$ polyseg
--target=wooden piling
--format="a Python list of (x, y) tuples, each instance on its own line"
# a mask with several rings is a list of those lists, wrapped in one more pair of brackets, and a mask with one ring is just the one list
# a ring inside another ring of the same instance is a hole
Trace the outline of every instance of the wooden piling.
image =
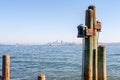
[(98, 72), (97, 74), (98, 70), (97, 65), (98, 61), (97, 63), (98, 58), (97, 60), (97, 54), (96, 49), (93, 49), (93, 80), (98, 80)]
[(2, 76), (3, 80), (10, 80), (10, 56), (8, 54), (4, 54), (6, 55), (3, 55), (2, 66)]
[(85, 25), (88, 26), (84, 29), (86, 30), (82, 29), (83, 27), (81, 26), (81, 29), (83, 30), (79, 30), (78, 28), (79, 32), (83, 32), (83, 34), (85, 30), (86, 33), (85, 35), (80, 34), (80, 33), (78, 34), (83, 36), (79, 36), (82, 38), (85, 38), (82, 40), (84, 40), (83, 42), (84, 46), (82, 58), (82, 80), (106, 80), (106, 64), (105, 47), (101, 46), (98, 47), (98, 37), (99, 37), (97, 33), (101, 31), (101, 23), (96, 21), (96, 7), (92, 5), (91, 6), (90, 5), (86, 11), (86, 18)]
[[(93, 80), (93, 74), (92, 76), (93, 68), (93, 37), (92, 36), (88, 36), (86, 37), (85, 38), (85, 46), (84, 53), (83, 58), (84, 56), (83, 60), (84, 58), (84, 63), (83, 66), (84, 64), (83, 68), (84, 66), (83, 70), (84, 68), (83, 72), (84, 70), (83, 74), (84, 72), (83, 77), (82, 79), (85, 80)], [(86, 19), (85, 23), (88, 29), (93, 29), (93, 10), (92, 9), (88, 9), (87, 11), (86, 9)]]
[(97, 22), (96, 19), (96, 7), (94, 5), (90, 5), (88, 8), (88, 9), (92, 9), (93, 11), (93, 53), (94, 51), (93, 56), (93, 80), (98, 80), (98, 64), (97, 66), (98, 62), (97, 64), (98, 59), (97, 56), (98, 54), (97, 53), (98, 49), (97, 51), (98, 44), (98, 40), (97, 29), (95, 29), (96, 23)]
[(106, 69), (106, 51), (105, 46), (101, 45), (98, 47), (98, 80), (107, 80)]
[(43, 74), (39, 74), (38, 76), (38, 80), (45, 80), (45, 75)]

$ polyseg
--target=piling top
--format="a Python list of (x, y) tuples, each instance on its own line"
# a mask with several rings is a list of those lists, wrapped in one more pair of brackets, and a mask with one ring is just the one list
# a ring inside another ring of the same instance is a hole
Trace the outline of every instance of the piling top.
[(39, 74), (38, 77), (38, 79), (43, 80), (45, 80), (45, 75), (43, 74)]
[(96, 8), (95, 5), (91, 5), (87, 8), (89, 9), (93, 9)]
[(3, 57), (3, 59), (5, 59), (9, 61), (10, 59), (10, 55), (8, 54), (4, 54)]
[(105, 48), (105, 45), (98, 45), (100, 46), (98, 47)]
[(7, 57), (6, 56), (10, 57), (9, 54), (4, 54), (3, 57)]
[(88, 9), (87, 11), (92, 13), (94, 11), (92, 9)]

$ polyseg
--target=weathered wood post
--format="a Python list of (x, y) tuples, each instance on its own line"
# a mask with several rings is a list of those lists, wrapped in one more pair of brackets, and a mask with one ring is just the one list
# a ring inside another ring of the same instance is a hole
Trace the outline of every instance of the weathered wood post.
[(83, 74), (83, 80), (93, 80), (93, 37), (90, 35), (89, 37), (89, 33), (93, 34), (91, 33), (93, 29), (93, 10), (92, 9), (88, 9), (86, 12), (86, 19), (85, 23), (88, 29), (87, 31), (86, 29), (86, 34), (87, 36), (85, 37), (85, 41), (84, 45), (85, 43), (84, 56), (84, 65), (83, 63), (84, 67), (83, 65), (84, 69), (84, 74), (83, 72), (84, 76)]
[[(96, 7), (94, 6), (89, 6), (87, 11), (86, 9), (86, 16), (85, 25), (87, 26), (81, 25), (79, 25), (78, 28), (78, 37), (83, 38), (84, 41), (83, 42), (84, 45), (82, 46), (84, 46), (82, 58), (82, 80), (98, 80), (98, 77), (102, 77), (100, 75), (102, 74), (98, 74), (101, 70), (103, 71), (105, 70), (104, 74), (105, 74), (104, 76), (106, 76), (106, 70), (105, 65), (106, 67), (106, 63), (102, 64), (100, 63), (104, 63), (100, 60), (99, 61), (100, 56), (99, 58), (98, 52), (100, 55), (100, 52), (101, 50), (98, 51), (99, 47), (98, 49), (98, 37), (97, 33), (101, 31), (101, 22), (97, 21), (96, 20)], [(105, 67), (101, 68), (100, 67), (101, 65)], [(102, 58), (104, 59), (104, 55)], [(100, 79), (103, 80), (103, 78)]]
[(92, 9), (88, 9), (86, 10), (86, 14), (85, 25), (87, 26), (81, 25), (79, 25), (78, 28), (78, 37), (79, 37), (83, 38), (84, 42), (84, 46), (83, 53), (82, 58), (83, 56), (82, 60), (83, 58), (82, 63), (82, 70), (83, 68), (82, 73), (82, 79), (85, 80), (93, 80), (93, 10)]
[(88, 9), (92, 9), (93, 11), (93, 80), (98, 80), (98, 67), (97, 69), (98, 65), (97, 66), (98, 62), (97, 64), (98, 59), (97, 56), (98, 56), (97, 52), (98, 44), (98, 38), (96, 26), (96, 21), (97, 23), (96, 18), (96, 7), (92, 5), (88, 7)]
[(45, 75), (43, 74), (39, 74), (38, 76), (38, 80), (45, 80)]
[(107, 80), (106, 73), (106, 51), (105, 46), (101, 45), (98, 47), (98, 80)]
[(10, 56), (8, 54), (4, 54), (6, 55), (3, 55), (2, 66), (2, 79), (5, 80), (10, 80)]

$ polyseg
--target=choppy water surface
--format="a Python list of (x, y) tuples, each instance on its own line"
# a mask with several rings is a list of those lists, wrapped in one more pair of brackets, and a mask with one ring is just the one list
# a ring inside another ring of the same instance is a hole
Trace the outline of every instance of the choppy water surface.
[[(37, 80), (37, 75), (41, 73), (45, 74), (46, 76), (46, 80), (81, 80), (82, 64), (82, 46), (80, 45), (73, 45), (51, 46), (46, 45), (32, 46), (24, 46), (6, 45), (1, 45), (0, 48), (0, 72), (1, 74), (2, 63), (1, 65), (2, 59), (2, 55), (5, 53), (9, 53), (11, 57), (11, 80)], [(108, 80), (120, 80), (119, 73), (120, 75), (120, 45), (108, 44), (106, 45), (107, 49), (107, 70)]]

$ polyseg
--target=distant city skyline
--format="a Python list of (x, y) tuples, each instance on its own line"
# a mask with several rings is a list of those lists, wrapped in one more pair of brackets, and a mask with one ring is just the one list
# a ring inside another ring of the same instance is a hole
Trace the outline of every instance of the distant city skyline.
[(96, 12), (97, 14), (97, 20), (101, 21), (102, 23), (102, 32), (99, 33), (99, 42), (111, 43), (114, 42), (120, 42), (120, 36), (119, 38), (120, 30), (120, 26), (119, 22), (120, 16), (120, 8), (119, 10), (120, 1), (104, 0), (95, 1), (91, 0), (0, 0), (0, 43), (15, 44), (19, 43), (20, 44), (44, 44), (49, 42), (53, 42), (57, 40), (66, 42), (70, 42), (81, 43), (82, 41), (82, 39), (78, 39), (77, 36), (77, 26), (80, 24), (85, 24), (85, 10), (87, 9), (89, 5), (95, 5), (97, 10)]

